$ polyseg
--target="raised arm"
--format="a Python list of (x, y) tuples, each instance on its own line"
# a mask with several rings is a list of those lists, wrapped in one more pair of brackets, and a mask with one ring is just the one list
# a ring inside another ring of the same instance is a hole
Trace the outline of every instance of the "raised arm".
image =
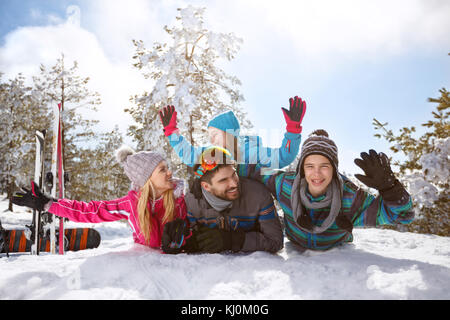
[(360, 190), (355, 194), (354, 201), (360, 203), (355, 213), (354, 226), (375, 226), (389, 224), (408, 224), (412, 222), (414, 218), (414, 212), (412, 208), (412, 202), (409, 194), (404, 187), (395, 177), (391, 169), (387, 156), (383, 153), (378, 153), (371, 149), (368, 154), (364, 152), (360, 154), (362, 159), (355, 159), (355, 163), (364, 171), (365, 175), (357, 174), (354, 176), (366, 185), (379, 191), (379, 195), (376, 197), (366, 192)]
[(180, 158), (182, 162), (191, 167), (193, 167), (196, 161), (200, 155), (204, 148), (205, 147), (194, 147), (179, 133), (179, 129), (177, 127), (177, 113), (174, 106), (169, 105), (158, 112), (164, 128), (164, 133), (169, 140), (169, 143)]
[(306, 102), (297, 96), (289, 99), (290, 105), (289, 110), (285, 108), (281, 108), (286, 122), (286, 132), (279, 148), (264, 147), (259, 137), (254, 141), (250, 141), (251, 144), (257, 144), (248, 146), (249, 150), (258, 150), (257, 162), (265, 167), (272, 169), (279, 169), (287, 166), (294, 161), (299, 151), (301, 140), (301, 136), (302, 128), (301, 124), (306, 110)]
[(298, 153), (300, 145), (301, 139), (302, 126), (301, 126), (306, 110), (306, 102), (296, 96), (294, 98), (290, 98), (289, 101), (290, 106), (288, 111), (286, 108), (281, 108), (286, 122), (286, 132), (280, 148), (278, 148), (279, 160), (279, 164), (278, 168), (282, 168), (292, 163), (295, 159)]

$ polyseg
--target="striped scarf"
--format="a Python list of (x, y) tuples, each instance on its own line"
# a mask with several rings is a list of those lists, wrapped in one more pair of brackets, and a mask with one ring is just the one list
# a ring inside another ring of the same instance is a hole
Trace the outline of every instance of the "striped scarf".
[[(307, 183), (304, 178), (300, 178), (300, 174), (297, 174), (293, 184), (291, 202), (293, 217), (299, 228), (308, 233), (317, 234), (321, 233), (328, 229), (335, 221), (340, 211), (343, 194), (343, 180), (338, 176), (338, 178), (333, 178), (327, 189), (325, 198), (317, 202), (311, 202), (309, 198), (306, 195)], [(313, 225), (310, 218), (303, 209), (303, 205), (308, 209), (320, 209), (330, 207), (330, 211), (327, 217), (324, 221), (321, 226)]]

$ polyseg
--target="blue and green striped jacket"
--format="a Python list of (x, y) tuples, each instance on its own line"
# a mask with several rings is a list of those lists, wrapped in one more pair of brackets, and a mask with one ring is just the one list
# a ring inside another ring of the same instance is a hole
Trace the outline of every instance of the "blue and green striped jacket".
[[(291, 199), (292, 187), (295, 176), (295, 172), (279, 172), (273, 175), (260, 175), (261, 165), (238, 165), (238, 171), (239, 176), (246, 177), (262, 182), (270, 191), (279, 203), (284, 213), (285, 232), (288, 239), (306, 249), (319, 250), (326, 250), (334, 247), (340, 244), (353, 241), (353, 237), (352, 233), (340, 228), (334, 222), (325, 232), (318, 234), (311, 234), (300, 229), (294, 220), (292, 212)], [(412, 202), (409, 193), (399, 201), (389, 201), (383, 200), (381, 196), (376, 197), (354, 185), (349, 179), (342, 175), (341, 176), (344, 182), (343, 198), (341, 208), (343, 215), (352, 222), (353, 226), (358, 227), (375, 227), (380, 225), (397, 224), (410, 224), (414, 218), (414, 213), (412, 209)], [(312, 210), (307, 211), (315, 225), (320, 226), (327, 216), (330, 210), (329, 206), (328, 208)], [(320, 197), (316, 199), (310, 198), (314, 201), (320, 201)]]

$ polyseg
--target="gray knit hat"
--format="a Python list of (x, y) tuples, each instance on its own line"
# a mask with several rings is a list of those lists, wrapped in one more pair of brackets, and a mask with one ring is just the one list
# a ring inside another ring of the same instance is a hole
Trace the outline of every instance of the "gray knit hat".
[(304, 177), (303, 167), (303, 163), (306, 157), (313, 154), (317, 154), (322, 155), (328, 158), (333, 166), (337, 175), (338, 171), (338, 149), (334, 141), (330, 139), (327, 132), (322, 129), (320, 129), (313, 131), (303, 144), (297, 170), (298, 173), (300, 169), (300, 175)]
[(145, 151), (141, 151), (136, 153), (133, 149), (128, 146), (121, 146), (116, 152), (116, 158), (119, 163), (123, 166), (125, 173), (132, 182), (132, 189), (136, 191), (143, 187), (150, 177), (155, 169), (161, 161), (165, 160), (163, 156), (156, 152)]

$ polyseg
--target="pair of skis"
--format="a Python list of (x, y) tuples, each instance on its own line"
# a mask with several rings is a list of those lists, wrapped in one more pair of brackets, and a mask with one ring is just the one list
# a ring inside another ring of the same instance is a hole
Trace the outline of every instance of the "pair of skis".
[[(51, 192), (52, 197), (56, 198), (56, 191), (57, 183), (56, 179), (58, 176), (59, 194), (59, 198), (64, 198), (64, 173), (62, 147), (62, 122), (61, 117), (62, 107), (60, 103), (57, 108), (54, 108), (54, 112), (53, 127), (54, 125), (52, 148), (52, 159), (51, 174), (50, 178), (52, 179), (51, 184), (52, 185)], [(44, 170), (45, 140), (46, 130), (41, 131), (36, 131), (36, 147), (35, 170), (35, 181), (42, 190), (44, 186)], [(31, 246), (31, 254), (39, 255), (41, 246), (40, 245), (41, 236), (43, 233), (41, 219), (42, 212), (33, 211), (32, 236), (33, 242)], [(50, 252), (54, 254), (56, 253), (56, 220), (53, 216), (50, 223)], [(64, 254), (64, 218), (59, 218), (59, 254)]]

